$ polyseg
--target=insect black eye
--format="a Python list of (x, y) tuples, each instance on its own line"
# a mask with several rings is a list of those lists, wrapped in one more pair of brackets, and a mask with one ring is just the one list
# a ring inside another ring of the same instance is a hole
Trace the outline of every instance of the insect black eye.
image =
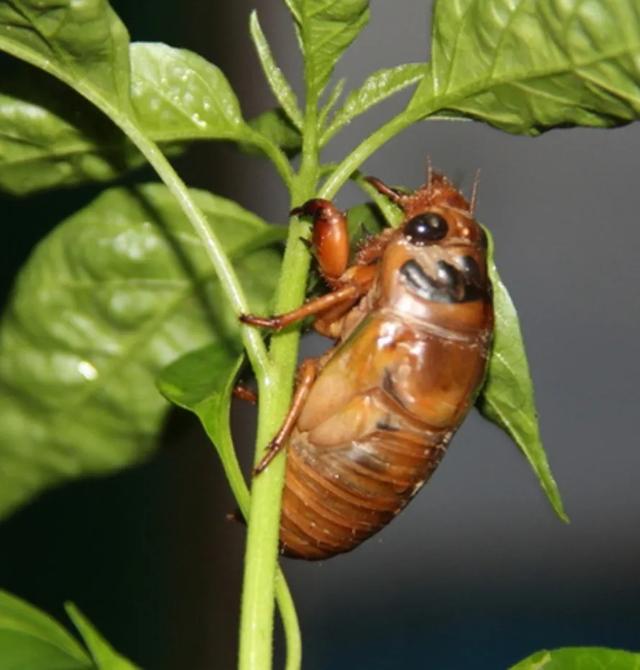
[(445, 219), (440, 215), (434, 212), (425, 212), (414, 217), (407, 223), (404, 229), (404, 235), (413, 245), (422, 246), (442, 239), (447, 235), (448, 229), (448, 225)]

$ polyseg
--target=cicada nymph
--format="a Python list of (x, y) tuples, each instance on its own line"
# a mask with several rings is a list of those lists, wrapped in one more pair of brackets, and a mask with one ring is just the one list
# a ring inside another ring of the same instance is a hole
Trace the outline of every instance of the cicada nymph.
[(473, 207), (443, 175), (430, 173), (426, 184), (413, 193), (401, 194), (372, 177), (369, 182), (404, 211), (403, 223), (365, 241), (350, 266), (346, 216), (329, 201), (314, 198), (292, 212), (313, 218), (313, 250), (330, 292), (289, 313), (268, 318), (247, 315), (242, 318), (245, 323), (277, 329), (314, 314), (316, 331), (335, 339), (335, 345), (320, 358), (303, 361), (290, 411), (257, 470), (263, 470), (282, 446), (288, 452), (281, 524), (281, 545), (284, 554), (311, 560), (323, 559), (350, 550), (380, 530), (405, 507), (439, 464), (451, 439), (468, 412), (483, 381), (490, 345), (493, 322), (491, 293), (486, 264), (486, 237), (474, 218)]

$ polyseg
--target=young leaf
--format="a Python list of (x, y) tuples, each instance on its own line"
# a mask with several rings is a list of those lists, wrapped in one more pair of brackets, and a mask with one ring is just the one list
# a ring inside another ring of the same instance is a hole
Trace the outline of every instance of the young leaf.
[(569, 647), (550, 651), (539, 651), (513, 666), (509, 670), (637, 670), (640, 666), (640, 654), (619, 650), (595, 647)]
[[(295, 128), (282, 109), (276, 108), (265, 112), (254, 118), (249, 121), (249, 126), (255, 131), (263, 136), (272, 143), (280, 148), (289, 156), (293, 156), (300, 152), (302, 145), (302, 134)], [(249, 144), (241, 144), (240, 147), (248, 153), (257, 153), (256, 146)]]
[(556, 514), (564, 521), (568, 522), (559, 491), (551, 471), (540, 436), (532, 383), (517, 312), (506, 288), (500, 279), (493, 258), (493, 243), (490, 233), (485, 229), (489, 241), (488, 256), (488, 271), (493, 290), (494, 328), (492, 348), (485, 383), (476, 401), (476, 405), (484, 417), (504, 430), (520, 448), (532, 467)]
[(94, 665), (81, 646), (64, 628), (48, 615), (22, 600), (4, 591), (0, 591), (0, 668), (14, 670), (94, 670)]
[(248, 515), (249, 503), (249, 492), (236, 457), (229, 429), (229, 417), (231, 394), (237, 374), (243, 360), (242, 352), (220, 344), (206, 347), (184, 355), (172, 364), (162, 370), (157, 382), (160, 392), (173, 404), (193, 412), (198, 416), (217, 451), (234, 496), (244, 516)]
[(296, 128), (301, 130), (303, 125), (303, 118), (295, 95), (284, 75), (273, 58), (269, 45), (260, 25), (255, 9), (250, 15), (250, 32), (266, 77), (273, 92), (288, 117)]
[(557, 125), (611, 126), (631, 121), (640, 117), (640, 99), (639, 95), (640, 63), (636, 56), (640, 48), (640, 13), (637, 2), (630, 0), (589, 0), (522, 0), (518, 2), (459, 0), (437, 2), (434, 10), (432, 37), (432, 74), (417, 90), (409, 109), (427, 115), (437, 110), (454, 110), (510, 132), (535, 135)]
[(324, 145), (343, 127), (359, 115), (364, 113), (371, 107), (400, 91), (422, 80), (429, 69), (426, 63), (413, 63), (380, 70), (369, 76), (360, 87), (350, 92), (343, 106), (337, 113), (329, 125), (322, 134), (320, 142)]
[(369, 18), (368, 0), (301, 0), (285, 0), (296, 22), (305, 62), (305, 77), (307, 88), (313, 98), (317, 99), (329, 80), (335, 64), (367, 23)]
[[(111, 189), (59, 226), (38, 246), (21, 273), (0, 330), (0, 516), (51, 484), (75, 477), (118, 469), (143, 458), (152, 448), (167, 406), (153, 385), (157, 371), (187, 351), (215, 341), (236, 341), (239, 326), (211, 269), (206, 253), (175, 201), (163, 186), (149, 185), (135, 190)], [(192, 200), (203, 210), (235, 266), (253, 310), (266, 313), (276, 283), (279, 257), (274, 249), (250, 249), (269, 230), (261, 220), (230, 201), (201, 192), (191, 192)]]
[(340, 78), (328, 95), (326, 101), (322, 107), (318, 116), (318, 125), (320, 128), (324, 128), (326, 124), (329, 115), (340, 98), (346, 85), (346, 78)]
[(80, 633), (92, 656), (97, 670), (138, 670), (138, 667), (116, 652), (91, 623), (80, 611), (73, 603), (66, 603), (65, 608), (68, 615)]

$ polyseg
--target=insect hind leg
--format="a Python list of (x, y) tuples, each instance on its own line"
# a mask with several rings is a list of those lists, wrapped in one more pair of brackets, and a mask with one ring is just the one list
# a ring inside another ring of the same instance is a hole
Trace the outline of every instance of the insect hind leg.
[(265, 454), (254, 469), (254, 475), (260, 474), (271, 462), (286, 444), (297, 422), (308, 396), (311, 387), (317, 376), (319, 367), (317, 359), (306, 359), (300, 366), (298, 373), (298, 380), (290, 408), (279, 431), (267, 446)]

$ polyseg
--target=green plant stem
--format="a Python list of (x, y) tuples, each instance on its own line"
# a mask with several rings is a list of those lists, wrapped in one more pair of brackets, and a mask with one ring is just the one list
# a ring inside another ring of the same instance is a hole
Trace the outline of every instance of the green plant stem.
[(346, 182), (350, 179), (352, 174), (363, 164), (365, 160), (396, 135), (426, 115), (424, 111), (411, 113), (405, 110), (393, 118), (364, 140), (338, 165), (320, 189), (319, 197), (328, 199), (332, 199)]
[[(251, 495), (251, 506), (248, 526), (240, 628), (239, 670), (271, 670), (272, 664), (274, 602), (274, 589), (276, 578), (282, 490), (284, 483), (286, 455), (283, 450), (264, 472), (254, 478)], [(296, 365), (300, 334), (298, 327), (273, 335), (270, 353), (274, 383), (259, 387), (260, 405), (255, 463), (261, 459), (266, 445), (279, 428), (289, 406)], [(304, 299), (311, 256), (300, 238), (308, 236), (308, 226), (295, 216), (291, 221), (276, 298), (275, 309), (277, 313), (287, 312), (299, 306)], [(314, 196), (318, 178), (317, 99), (308, 92), (305, 116), (305, 128), (301, 167), (292, 184), (291, 199), (292, 207)]]
[[(194, 203), (187, 187), (156, 144), (148, 140), (135, 126), (127, 120), (115, 120), (142, 153), (175, 198), (200, 239), (232, 308), (236, 315), (248, 312), (249, 308), (240, 283), (231, 263), (206, 219), (204, 215)], [(257, 376), (266, 378), (270, 376), (269, 358), (260, 333), (253, 328), (244, 325), (241, 330), (242, 339), (253, 368)]]
[(261, 149), (266, 156), (271, 160), (286, 187), (290, 190), (294, 177), (291, 166), (284, 152), (275, 144), (259, 132), (252, 130), (247, 140), (257, 148)]

